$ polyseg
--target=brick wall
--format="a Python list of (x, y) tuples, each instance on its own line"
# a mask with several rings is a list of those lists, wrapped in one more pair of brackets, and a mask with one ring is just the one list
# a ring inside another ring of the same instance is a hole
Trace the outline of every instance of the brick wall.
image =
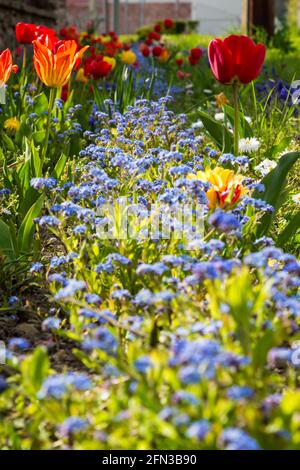
[[(79, 30), (84, 31), (87, 29), (87, 24), (91, 19), (91, 14), (89, 11), (89, 0), (66, 0), (66, 21), (68, 25), (76, 25)], [(96, 15), (92, 18), (97, 25), (97, 30), (100, 32), (104, 32), (106, 28), (104, 23), (105, 11), (104, 0), (100, 1), (97, 1)]]
[[(192, 2), (181, 2), (177, 11), (176, 1), (155, 1), (147, 0), (142, 8), (142, 4), (138, 2), (128, 2), (120, 1), (120, 33), (132, 33), (142, 25), (151, 23), (166, 18), (179, 18), (185, 20), (191, 19), (192, 13)], [(66, 5), (68, 24), (76, 24), (80, 29), (85, 29), (90, 16), (88, 5), (88, 0), (67, 0)], [(97, 1), (97, 10), (96, 21), (104, 17), (104, 1), (101, 2)], [(110, 2), (108, 14), (109, 19), (108, 24), (111, 31), (113, 28), (113, 6)], [(98, 32), (103, 32), (105, 29), (105, 21), (99, 23)]]
[(154, 2), (144, 4), (144, 11), (141, 15), (141, 8), (139, 4), (127, 4), (122, 4), (120, 10), (120, 33), (133, 33), (138, 28), (144, 24), (148, 24), (156, 22), (158, 20), (162, 20), (166, 18), (171, 18), (175, 19), (177, 12), (178, 14), (178, 18), (185, 20), (191, 19), (191, 3), (183, 3), (179, 4), (178, 13), (176, 10), (176, 2), (166, 2), (162, 3)]
[(15, 27), (16, 23), (21, 22), (43, 24), (54, 28), (56, 25), (65, 21), (64, 17), (65, 13), (65, 0), (40, 0), (35, 1), (29, 0), (22, 1), (12, 0), (0, 0), (0, 50), (9, 47), (11, 48), (16, 45), (15, 40)]

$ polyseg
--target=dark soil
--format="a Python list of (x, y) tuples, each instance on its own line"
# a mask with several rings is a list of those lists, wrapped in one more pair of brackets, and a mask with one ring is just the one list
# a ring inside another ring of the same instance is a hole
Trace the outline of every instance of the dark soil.
[(27, 285), (12, 294), (17, 296), (20, 300), (20, 304), (0, 311), (0, 340), (7, 344), (10, 339), (16, 337), (24, 338), (29, 342), (31, 350), (40, 345), (47, 348), (52, 368), (57, 371), (61, 371), (67, 368), (73, 370), (83, 369), (83, 365), (74, 355), (72, 351), (76, 344), (68, 339), (55, 335), (48, 331), (43, 331), (42, 326), (43, 320), (49, 316), (49, 312), (53, 309), (57, 310), (54, 304), (49, 300), (50, 296), (46, 290), (38, 286)]

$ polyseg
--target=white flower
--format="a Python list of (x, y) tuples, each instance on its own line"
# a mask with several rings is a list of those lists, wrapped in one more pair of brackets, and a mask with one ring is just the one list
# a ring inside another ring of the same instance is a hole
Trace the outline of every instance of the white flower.
[(249, 125), (250, 124), (252, 123), (252, 118), (248, 116), (245, 116), (245, 119)]
[(214, 115), (216, 121), (224, 121), (225, 117), (225, 114), (223, 113), (216, 113), (215, 116)]
[(193, 89), (193, 85), (194, 87), (193, 83), (187, 83), (185, 86), (186, 90), (191, 89)]
[(300, 205), (300, 193), (299, 193), (297, 194), (296, 194), (292, 196), (292, 200), (296, 205)]
[(264, 177), (265, 176), (272, 170), (277, 166), (277, 164), (276, 162), (269, 159), (265, 159), (258, 165), (254, 168), (260, 175)]
[(239, 150), (242, 152), (250, 153), (258, 150), (260, 146), (260, 143), (258, 139), (254, 138), (246, 138), (244, 139), (240, 139), (239, 144)]
[(197, 121), (192, 124), (192, 128), (195, 129), (200, 129), (204, 127), (203, 122), (200, 120)]

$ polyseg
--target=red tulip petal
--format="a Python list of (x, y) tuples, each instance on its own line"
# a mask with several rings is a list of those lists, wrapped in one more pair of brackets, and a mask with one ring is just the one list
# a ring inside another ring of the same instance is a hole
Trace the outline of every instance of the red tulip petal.
[(242, 84), (247, 84), (256, 79), (259, 75), (261, 71), (265, 59), (266, 51), (266, 47), (262, 44), (260, 44), (255, 46), (253, 50), (248, 54), (247, 62), (239, 74), (239, 79)]
[(234, 65), (231, 52), (226, 46), (223, 41), (219, 39), (215, 39), (209, 44), (208, 51), (208, 56), (211, 68), (214, 75), (217, 80), (224, 84), (230, 83), (234, 76), (233, 74), (234, 70)]
[(251, 39), (246, 36), (242, 36), (232, 35), (227, 38), (224, 41), (225, 44), (231, 52), (233, 57), (234, 67), (234, 76), (240, 80), (240, 76), (248, 72), (251, 65), (249, 66), (249, 56), (251, 56), (254, 49), (255, 49), (255, 45)]

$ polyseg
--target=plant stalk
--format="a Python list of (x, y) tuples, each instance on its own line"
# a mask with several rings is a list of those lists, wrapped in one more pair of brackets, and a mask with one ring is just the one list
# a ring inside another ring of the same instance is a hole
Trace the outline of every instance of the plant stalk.
[(236, 82), (233, 85), (233, 93), (234, 113), (234, 155), (238, 157), (239, 149), (239, 86)]
[(41, 161), (41, 174), (43, 174), (43, 167), (47, 154), (49, 139), (51, 124), (51, 117), (53, 108), (56, 94), (56, 89), (54, 88), (50, 88), (49, 102), (47, 120), (46, 127), (46, 131), (44, 145), (42, 152)]
[(23, 53), (22, 66), (20, 80), (20, 86), (19, 90), (20, 94), (20, 100), (21, 104), (19, 112), (19, 117), (21, 116), (24, 106), (24, 100), (25, 98), (27, 81), (26, 70), (27, 61), (26, 56), (26, 45), (24, 45), (23, 49)]

